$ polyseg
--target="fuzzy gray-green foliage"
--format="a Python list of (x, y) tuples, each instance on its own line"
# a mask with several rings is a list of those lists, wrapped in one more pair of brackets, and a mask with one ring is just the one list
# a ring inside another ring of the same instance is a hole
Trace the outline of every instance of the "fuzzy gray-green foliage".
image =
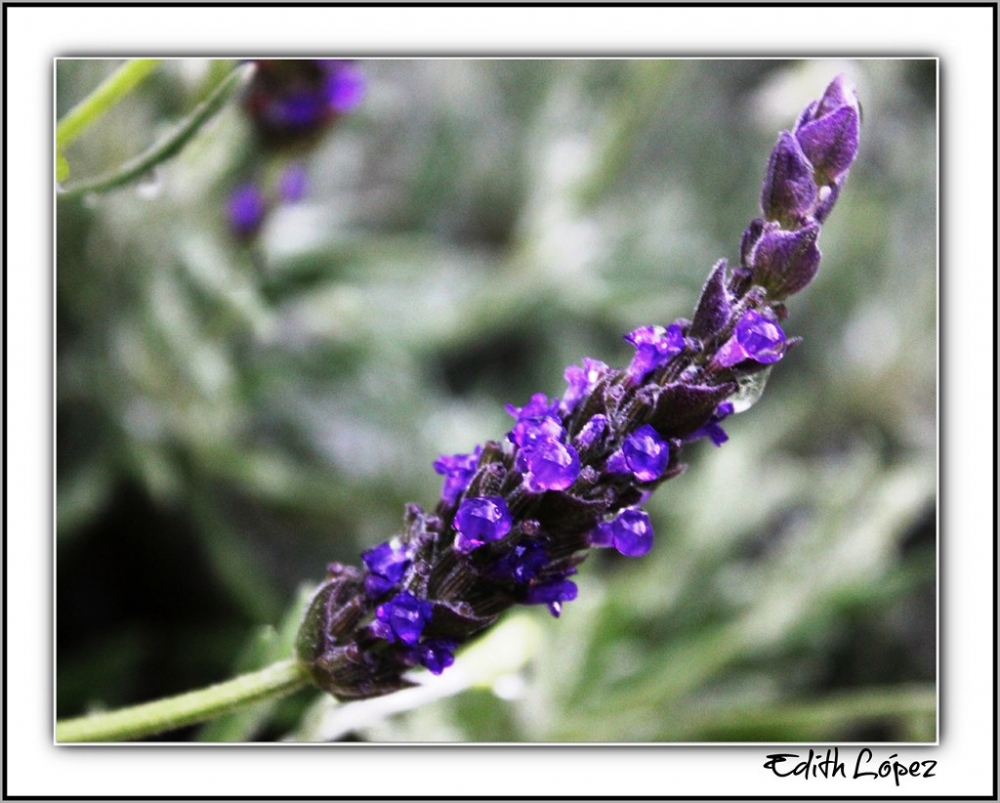
[[(406, 500), (433, 507), (441, 487), (432, 460), (502, 436), (511, 425), (502, 405), (561, 393), (563, 367), (589, 356), (621, 367), (632, 355), (622, 333), (690, 314), (702, 283), (718, 257), (736, 260), (740, 234), (758, 211), (759, 186), (774, 138), (838, 71), (855, 82), (864, 112), (859, 156), (820, 241), (824, 261), (814, 285), (791, 301), (785, 331), (805, 341), (776, 366), (759, 404), (726, 422), (729, 443), (688, 449), (689, 471), (650, 499), (657, 545), (643, 560), (596, 554), (580, 567), (580, 596), (554, 621), (540, 608), (513, 616), (502, 636), (471, 646), (463, 681), (393, 709), (369, 705), (346, 717), (311, 692), (201, 732), (202, 738), (530, 741), (676, 741), (933, 740), (936, 732), (936, 87), (933, 61), (362, 61), (370, 85), (364, 103), (303, 155), (312, 183), (306, 200), (276, 209), (253, 245), (230, 238), (222, 212), (227, 191), (250, 172), (277, 169), (252, 146), (248, 124), (234, 103), (146, 183), (56, 204), (57, 698), (59, 716), (174, 692), (283, 657), (304, 584), (320, 580), (327, 561), (358, 563), (358, 553), (398, 531)], [(231, 62), (169, 62), (66, 152), (76, 176), (97, 175), (143, 150), (232, 67)], [(88, 92), (116, 64), (99, 60), (57, 63), (57, 114)]]

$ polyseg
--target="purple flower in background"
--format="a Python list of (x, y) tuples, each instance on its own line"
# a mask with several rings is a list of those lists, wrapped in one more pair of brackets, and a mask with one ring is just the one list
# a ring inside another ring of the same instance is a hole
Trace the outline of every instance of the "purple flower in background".
[(308, 186), (308, 175), (304, 166), (300, 163), (295, 163), (284, 170), (279, 180), (279, 194), (284, 201), (292, 203), (300, 200), (305, 196)]
[(321, 62), (323, 68), (326, 73), (326, 81), (324, 87), (324, 94), (328, 107), (337, 113), (344, 114), (353, 111), (363, 100), (366, 90), (366, 81), (363, 72), (352, 61), (326, 60)]
[(244, 101), (244, 106), (265, 144), (271, 147), (281, 147), (298, 144), (310, 140), (345, 114), (354, 110), (364, 97), (366, 87), (363, 72), (350, 60), (266, 59), (255, 61), (256, 69)]
[(253, 236), (260, 228), (266, 215), (267, 207), (262, 191), (254, 184), (246, 184), (237, 188), (230, 194), (227, 205), (227, 216), (230, 228), (235, 235), (241, 238), (248, 238)]
[[(706, 438), (717, 446), (729, 438), (720, 424), (735, 411), (734, 400), (747, 381), (758, 382), (762, 368), (780, 360), (790, 344), (780, 324), (788, 314), (783, 300), (806, 288), (819, 270), (819, 229), (838, 197), (858, 147), (859, 106), (846, 82), (839, 77), (803, 113), (791, 132), (781, 133), (767, 163), (761, 194), (762, 217), (752, 219), (739, 242), (740, 264), (731, 268), (725, 259), (717, 261), (702, 288), (691, 321), (635, 327), (625, 338), (636, 350), (625, 370), (589, 358), (565, 370), (566, 388), (560, 400), (536, 393), (524, 407), (505, 406), (516, 421), (504, 441), (489, 440), (470, 454), (439, 457), (433, 467), (445, 480), (434, 512), (408, 504), (400, 534), (362, 554), (363, 569), (333, 564), (309, 606), (297, 639), (296, 655), (318, 685), (341, 699), (358, 699), (393, 692), (413, 683), (403, 675), (418, 664), (437, 675), (453, 663), (455, 650), (516, 604), (545, 605), (555, 617), (579, 592), (571, 577), (592, 548), (613, 548), (626, 557), (641, 557), (651, 550), (655, 536), (649, 515), (639, 508), (656, 488), (684, 470), (679, 454), (688, 443)], [(346, 109), (359, 91), (349, 73), (339, 72), (340, 89), (323, 82), (326, 109), (338, 92)]]
[[(295, 153), (314, 142), (319, 135), (343, 115), (355, 109), (365, 94), (364, 74), (354, 62), (346, 60), (265, 59), (254, 61), (255, 69), (243, 101), (243, 107), (254, 126), (260, 143), (269, 149), (286, 149)], [(304, 166), (298, 161), (285, 168), (266, 189), (250, 184), (237, 188), (228, 200), (227, 213), (230, 228), (238, 237), (248, 239), (254, 236), (263, 224), (269, 205), (280, 201), (293, 203), (302, 199), (308, 190), (308, 176)]]

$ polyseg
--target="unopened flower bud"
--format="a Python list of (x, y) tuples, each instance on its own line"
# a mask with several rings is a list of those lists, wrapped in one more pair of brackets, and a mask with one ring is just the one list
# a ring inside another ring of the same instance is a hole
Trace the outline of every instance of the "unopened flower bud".
[(770, 300), (781, 300), (804, 289), (813, 279), (819, 268), (821, 254), (816, 244), (820, 228), (817, 222), (798, 230), (786, 231), (775, 227), (765, 231), (756, 244), (748, 259), (748, 266), (753, 269), (753, 280), (768, 290)]
[(847, 172), (855, 157), (858, 149), (859, 129), (858, 113), (853, 107), (842, 106), (830, 114), (822, 117), (805, 125), (796, 131), (795, 136), (804, 153), (815, 169), (817, 178), (820, 183), (835, 183)]
[(791, 133), (785, 131), (780, 134), (771, 154), (761, 195), (761, 207), (767, 219), (781, 222), (786, 225), (793, 226), (810, 214), (816, 202), (818, 188), (813, 176), (813, 167), (797, 140)]

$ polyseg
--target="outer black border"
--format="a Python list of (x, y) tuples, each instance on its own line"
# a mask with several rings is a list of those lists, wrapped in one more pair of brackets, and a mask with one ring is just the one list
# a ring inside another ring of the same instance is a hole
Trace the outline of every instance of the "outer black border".
[[(996, 2), (941, 2), (923, 3), (859, 2), (837, 3), (831, 2), (801, 3), (760, 2), (743, 4), (758, 7), (904, 7), (916, 5), (939, 7), (992, 7), (993, 59), (993, 145), (996, 158), (998, 138), (997, 114), (998, 16)], [(657, 7), (667, 5), (682, 7), (710, 7), (736, 5), (695, 2), (666, 4), (658, 2), (577, 2), (573, 3), (541, 2), (514, 3), (510, 2), (406, 3), (349, 2), (337, 4), (347, 7), (587, 7)], [(2, 554), (5, 579), (7, 575), (7, 411), (8, 288), (7, 283), (7, 217), (5, 213), (2, 226), (4, 267), (2, 282), (3, 304), (3, 386), (2, 390), (3, 420), (3, 510), (4, 532)], [(78, 3), (4, 2), (2, 6), (3, 32), (3, 118), (4, 164), (8, 158), (7, 143), (8, 32), (7, 7), (74, 6)], [(352, 796), (352, 800), (376, 801), (401, 799), (418, 801), (447, 800), (609, 800), (605, 797), (553, 796), (498, 797), (492, 796), (417, 796), (402, 798), (375, 796)], [(859, 796), (766, 796), (727, 797), (710, 795), (678, 797), (630, 796), (614, 798), (620, 800), (816, 800), (858, 800)], [(911, 796), (908, 800), (998, 800), (998, 759), (997, 754), (998, 710), (993, 708), (993, 788), (990, 796)], [(173, 797), (151, 795), (137, 798), (122, 796), (71, 796), (58, 799), (79, 800), (270, 800), (279, 798), (256, 796)], [(239, 7), (246, 3), (200, 2), (134, 2), (130, 3), (94, 2), (85, 5), (96, 7), (124, 6), (135, 7)], [(33, 795), (12, 797), (7, 795), (7, 717), (5, 707), (2, 714), (3, 745), (2, 750), (2, 800), (46, 800), (51, 798)], [(993, 547), (993, 588), (992, 633), (994, 641), (993, 664), (994, 690), (997, 685), (998, 658), (996, 649), (997, 627), (997, 568), (995, 541)], [(7, 621), (10, 599), (4, 582), (3, 654), (4, 698), (7, 694)], [(264, 7), (303, 7), (332, 5), (328, 3), (289, 2), (285, 3), (265, 2), (252, 5)], [(998, 419), (997, 370), (994, 362), (992, 410), (994, 426)], [(998, 237), (996, 223), (992, 235), (992, 262), (995, 278), (998, 264)], [(284, 800), (324, 800), (345, 798), (310, 796), (288, 796)], [(994, 296), (993, 319), (994, 345), (998, 342), (997, 304)], [(992, 452), (994, 477), (998, 462), (998, 441), (994, 436)], [(7, 177), (4, 171), (2, 182), (4, 210), (8, 209)], [(993, 199), (995, 210), (998, 194), (998, 172), (993, 170)], [(993, 532), (998, 530), (998, 502), (993, 496)], [(884, 795), (864, 798), (872, 800), (901, 800), (900, 796)], [(939, 299), (944, 296), (947, 287), (941, 282)], [(948, 206), (943, 196), (939, 201), (941, 208)], [(939, 567), (945, 556), (939, 551)], [(941, 243), (946, 238), (941, 224)], [(941, 410), (948, 400), (941, 398)], [(939, 640), (939, 655), (944, 648)], [(945, 134), (942, 120), (941, 135)]]

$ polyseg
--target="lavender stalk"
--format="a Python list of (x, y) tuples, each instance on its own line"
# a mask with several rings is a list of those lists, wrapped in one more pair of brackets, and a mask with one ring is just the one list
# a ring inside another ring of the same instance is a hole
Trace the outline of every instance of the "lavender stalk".
[(567, 388), (559, 399), (536, 393), (523, 407), (506, 406), (515, 423), (504, 441), (488, 441), (468, 454), (442, 456), (433, 466), (444, 478), (441, 498), (432, 514), (413, 504), (407, 505), (402, 532), (362, 554), (362, 567), (331, 564), (308, 607), (297, 638), (297, 659), (316, 685), (342, 700), (373, 698), (414, 684), (404, 675), (419, 664), (438, 675), (453, 663), (455, 650), (514, 605), (545, 605), (555, 617), (578, 593), (572, 578), (591, 548), (613, 548), (625, 556), (640, 557), (653, 548), (653, 529), (641, 505), (658, 486), (686, 469), (680, 458), (684, 445), (708, 437), (717, 447), (728, 439), (721, 422), (748, 407), (748, 394), (759, 393), (766, 373), (799, 341), (784, 334), (785, 299), (804, 289), (817, 274), (821, 256), (817, 243), (820, 229), (835, 204), (859, 147), (860, 106), (853, 91), (840, 75), (803, 112), (792, 130), (781, 132), (769, 158), (761, 195), (762, 218), (753, 219), (742, 237), (738, 267), (720, 259), (706, 281), (691, 320), (640, 327), (624, 337), (636, 350), (629, 365), (620, 371), (591, 358), (566, 369)]

